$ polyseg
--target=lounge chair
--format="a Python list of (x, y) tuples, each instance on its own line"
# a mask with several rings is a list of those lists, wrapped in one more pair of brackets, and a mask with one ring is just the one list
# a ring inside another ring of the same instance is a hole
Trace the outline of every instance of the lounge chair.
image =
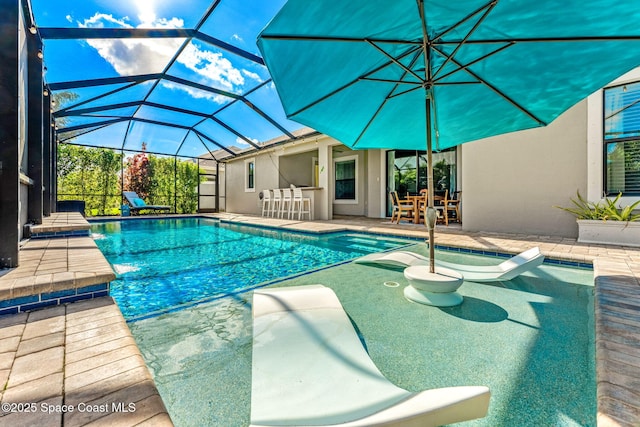
[(170, 206), (154, 205), (147, 205), (143, 199), (139, 197), (137, 193), (129, 191), (130, 192), (123, 192), (124, 197), (126, 198), (130, 205), (130, 210), (133, 212), (139, 212), (143, 210), (170, 211), (171, 207)]
[[(537, 246), (514, 256), (497, 265), (487, 266), (474, 266), (447, 262), (436, 259), (436, 265), (451, 269), (459, 272), (463, 274), (465, 280), (480, 282), (488, 282), (510, 280), (525, 272), (530, 270), (542, 264), (544, 260), (544, 256)], [(393, 267), (406, 267), (420, 265), (429, 265), (429, 259), (419, 254), (407, 251), (397, 251), (393, 252), (385, 252), (366, 255), (355, 260), (356, 263), (367, 264), (372, 264)]]
[(484, 417), (488, 410), (490, 390), (483, 386), (467, 386), (436, 389), (415, 393), (404, 390), (389, 382), (377, 368), (365, 350), (350, 320), (333, 291), (320, 284), (294, 287), (256, 290), (253, 297), (253, 343), (251, 417), (251, 426), (330, 426), (339, 425), (343, 427), (391, 425), (398, 426), (436, 426)]

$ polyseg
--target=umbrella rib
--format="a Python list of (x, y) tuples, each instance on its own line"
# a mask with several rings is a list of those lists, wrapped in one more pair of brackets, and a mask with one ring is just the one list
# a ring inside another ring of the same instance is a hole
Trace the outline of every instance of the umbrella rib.
[(490, 2), (480, 7), (459, 21), (448, 28), (438, 35), (435, 36), (432, 41), (436, 42), (449, 33), (472, 18), (479, 13), (488, 8), (492, 9), (497, 4), (497, 0), (491, 0)]
[(473, 26), (465, 36), (461, 42), (456, 46), (451, 54), (447, 56), (444, 62), (433, 75), (434, 80), (437, 76), (445, 67), (455, 56), (459, 50), (467, 41), (471, 36), (478, 28), (491, 12), (497, 3), (495, 0), (485, 6), (486, 9), (482, 15)]
[(422, 86), (418, 86), (420, 87), (415, 87), (398, 93), (394, 94), (388, 96), (388, 99), (390, 99), (412, 92), (416, 90), (422, 89)]
[(415, 85), (421, 87), (422, 87), (423, 83), (421, 82), (415, 82), (405, 81), (386, 79), (376, 78), (366, 77), (362, 77), (361, 80), (390, 83), (404, 84)]
[[(490, 39), (472, 40), (467, 40), (466, 45), (485, 44), (510, 43), (526, 43), (557, 42), (595, 42), (618, 41), (640, 41), (640, 36), (586, 36), (582, 37), (551, 37), (529, 38)], [(434, 42), (434, 45), (442, 45), (459, 44), (461, 40), (454, 40), (442, 41)]]
[(420, 76), (400, 62), (400, 61), (389, 54), (381, 48), (375, 43), (370, 40), (366, 39), (364, 40), (368, 43), (390, 60), (395, 64), (402, 68), (406, 72), (417, 78), (420, 82), (424, 82), (424, 79), (420, 77)]
[[(366, 73), (338, 88), (332, 91), (320, 98), (308, 104), (302, 108), (288, 115), (288, 117), (293, 117), (320, 103), (345, 89), (351, 86), (373, 74), (387, 67), (394, 62), (389, 61), (374, 69)], [(415, 47), (417, 48), (411, 49), (402, 55), (397, 58), (400, 59), (413, 53), (420, 50), (420, 47)]]
[(509, 47), (513, 46), (516, 43), (509, 43), (474, 60), (450, 72), (445, 74), (437, 79), (433, 80), (436, 82), (439, 82), (448, 77), (463, 70), (465, 70), (469, 67), (490, 57), (504, 50)]
[[(359, 142), (366, 132), (370, 126), (377, 117), (389, 99), (393, 98), (392, 94), (398, 87), (400, 83), (396, 83), (393, 88), (389, 91), (387, 95), (376, 111), (367, 123), (354, 142), (353, 146), (355, 147)], [(413, 67), (420, 56), (419, 52), (418, 54), (414, 56), (409, 65), (409, 67)], [(408, 68), (401, 77), (401, 81), (408, 73)], [(413, 90), (422, 88), (421, 87), (411, 89)]]
[[(478, 80), (487, 87), (511, 104), (516, 108), (540, 124), (546, 127), (547, 123), (537, 117), (531, 112), (519, 104), (503, 92), (481, 77), (472, 71), (465, 67), (465, 71)], [(455, 59), (451, 59), (457, 66), (462, 68), (462, 64), (458, 63)], [(435, 48), (432, 50), (442, 55), (446, 55)]]
[(304, 41), (317, 41), (340, 42), (355, 42), (360, 43), (368, 40), (377, 43), (394, 44), (415, 45), (419, 46), (423, 43), (421, 41), (392, 39), (381, 39), (345, 37), (317, 36), (277, 35), (266, 35), (262, 34), (260, 38), (268, 40)]

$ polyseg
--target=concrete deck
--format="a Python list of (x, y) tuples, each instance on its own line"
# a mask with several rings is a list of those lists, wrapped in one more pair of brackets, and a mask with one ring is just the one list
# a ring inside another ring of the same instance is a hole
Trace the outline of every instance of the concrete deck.
[[(598, 407), (597, 422), (599, 427), (640, 427), (640, 248), (606, 245), (578, 244), (575, 239), (557, 237), (477, 232), (463, 232), (458, 224), (450, 227), (437, 226), (435, 241), (437, 245), (516, 254), (537, 245), (546, 257), (558, 260), (593, 264), (595, 283), (595, 322), (597, 391)], [(347, 230), (426, 238), (427, 232), (425, 226), (405, 223), (393, 224), (387, 219), (343, 217), (328, 221), (305, 222), (232, 214), (216, 214), (208, 216), (234, 222), (296, 230), (323, 232)]]

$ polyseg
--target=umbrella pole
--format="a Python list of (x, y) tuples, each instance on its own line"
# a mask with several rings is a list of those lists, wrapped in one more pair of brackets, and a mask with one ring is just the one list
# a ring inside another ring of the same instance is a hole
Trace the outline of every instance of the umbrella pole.
[(426, 132), (427, 154), (427, 175), (428, 193), (427, 210), (425, 213), (425, 222), (428, 228), (429, 262), (430, 273), (435, 273), (435, 263), (434, 232), (436, 220), (436, 212), (434, 206), (434, 177), (432, 157), (432, 144), (431, 121), (431, 94), (427, 91), (426, 102)]

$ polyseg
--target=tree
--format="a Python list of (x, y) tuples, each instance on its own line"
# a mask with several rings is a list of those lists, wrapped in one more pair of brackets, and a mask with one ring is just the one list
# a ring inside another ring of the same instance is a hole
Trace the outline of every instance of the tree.
[(85, 201), (86, 214), (91, 216), (115, 214), (119, 211), (120, 199), (120, 189), (118, 183), (118, 174), (120, 170), (122, 158), (120, 154), (110, 149), (93, 148), (63, 144), (59, 144), (58, 149), (58, 200), (81, 200)]
[(149, 159), (146, 153), (146, 143), (142, 142), (142, 152), (135, 155), (128, 160), (124, 175), (124, 190), (136, 192), (140, 198), (146, 199), (149, 195), (151, 188), (151, 169)]

